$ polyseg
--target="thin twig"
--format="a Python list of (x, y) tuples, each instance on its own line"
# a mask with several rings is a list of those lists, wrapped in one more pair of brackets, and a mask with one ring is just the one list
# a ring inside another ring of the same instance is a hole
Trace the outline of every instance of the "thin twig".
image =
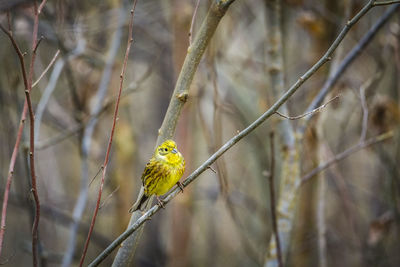
[(99, 207), (99, 209), (102, 209), (111, 198), (113, 197), (114, 193), (115, 193), (119, 190), (120, 186), (119, 184), (107, 197)]
[(34, 46), (33, 52), (36, 53), (39, 46), (39, 45), (44, 38), (44, 36), (41, 36), (37, 42), (35, 48)]
[(314, 109), (315, 110), (310, 111), (298, 116), (290, 117), (292, 116), (287, 116), (277, 111), (275, 113), (280, 116), (287, 119), (292, 120), (297, 120), (312, 114), (321, 112), (322, 110), (323, 109), (332, 102), (340, 97), (342, 95), (338, 95), (336, 96), (328, 101), (328, 102), (319, 107)]
[(99, 208), (104, 184), (105, 176), (109, 159), (109, 156), (111, 149), (114, 132), (118, 114), (120, 99), (122, 91), (124, 78), (128, 59), (131, 46), (133, 42), (133, 23), (134, 13), (137, 1), (138, 0), (134, 0), (133, 7), (131, 11), (131, 16), (130, 18), (127, 45), (125, 56), (122, 69), (120, 76), (120, 84), (118, 94), (116, 101), (115, 111), (114, 112), (112, 125), (111, 132), (104, 161), (101, 181), (96, 204), (89, 231), (84, 247), (79, 266), (82, 267), (86, 254), (89, 245), (91, 234), (93, 230)]
[(359, 91), (360, 95), (362, 110), (363, 110), (362, 121), (362, 127), (360, 139), (360, 142), (364, 142), (366, 138), (368, 127), (368, 107), (366, 101), (366, 97), (365, 93), (366, 89), (365, 86), (361, 86)]
[(55, 62), (60, 52), (60, 50), (57, 50), (55, 54), (51, 60), (48, 65), (40, 75), (36, 81), (32, 84), (32, 88), (35, 87), (48, 71), (52, 66)]
[(393, 4), (400, 3), (400, 0), (393, 0), (391, 1), (375, 1), (373, 5), (374, 6), (378, 6), (389, 5)]
[(321, 164), (317, 167), (312, 170), (301, 178), (301, 184), (304, 184), (306, 182), (318, 173), (326, 169), (332, 165), (346, 158), (356, 152), (367, 147), (386, 140), (393, 137), (394, 135), (393, 131), (389, 131), (380, 135), (370, 138), (355, 145), (336, 155), (332, 158), (324, 163)]
[(268, 177), (269, 181), (270, 199), (271, 217), (276, 246), (277, 251), (278, 265), (279, 267), (283, 267), (282, 255), (277, 221), (276, 210), (275, 188), (274, 181), (275, 157), (274, 140), (274, 134), (272, 131), (270, 134), (270, 159), (271, 157), (270, 166), (270, 171)]
[(217, 174), (216, 170), (210, 166), (208, 166), (208, 170), (209, 168), (213, 173)]
[(102, 171), (103, 171), (104, 167), (105, 166), (101, 166), (95, 176), (93, 177), (88, 185), (89, 188), (93, 182)]
[(189, 34), (188, 33), (189, 39), (189, 48), (192, 44), (192, 42), (193, 30), (194, 26), (197, 13), (198, 8), (199, 6), (200, 0), (197, 0), (195, 8), (193, 14), (191, 22)]
[[(7, 208), (8, 204), (9, 194), (11, 186), (16, 160), (18, 154), (20, 142), (21, 140), (25, 121), (26, 120), (21, 118), (18, 129), (17, 136), (13, 150), (9, 165), (8, 175), (5, 189), (3, 198), (2, 211), (0, 230), (0, 255), (1, 255), (6, 225)], [(24, 109), (25, 112), (22, 112), (22, 116), (26, 113), (27, 105), (25, 101), (24, 107), (23, 111)]]
[[(227, 142), (185, 179), (182, 186), (186, 187), (192, 182), (223, 154), (243, 138), (253, 131), (276, 112), (282, 104), (286, 102), (299, 88), (303, 83), (307, 80), (320, 68), (327, 62), (332, 54), (344, 38), (353, 25), (371, 9), (373, 1), (370, 0), (344, 27), (327, 51), (317, 63), (316, 63), (294, 83), (284, 95), (276, 102), (262, 115), (247, 127), (232, 138)], [(108, 255), (134, 232), (160, 209), (160, 205), (155, 205), (140, 217), (133, 223), (101, 253), (96, 258), (89, 266), (98, 266)], [(180, 188), (175, 187), (163, 200), (164, 206), (182, 191)]]
[(366, 138), (367, 134), (368, 126), (368, 119), (369, 113), (366, 98), (366, 90), (378, 79), (383, 76), (378, 71), (375, 75), (368, 79), (365, 83), (361, 85), (359, 90), (361, 105), (363, 113), (362, 118), (362, 128), (360, 138), (360, 142), (364, 142)]

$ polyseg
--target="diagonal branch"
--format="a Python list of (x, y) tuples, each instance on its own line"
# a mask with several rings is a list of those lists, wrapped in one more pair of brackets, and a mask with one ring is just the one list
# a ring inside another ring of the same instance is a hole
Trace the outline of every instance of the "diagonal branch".
[(366, 140), (362, 140), (358, 143), (355, 145), (336, 155), (332, 158), (326, 162), (321, 164), (317, 167), (312, 170), (301, 178), (301, 182), (302, 184), (308, 181), (309, 180), (318, 173), (326, 169), (332, 165), (346, 158), (354, 153), (367, 147), (386, 140), (393, 137), (394, 135), (393, 131), (390, 131), (383, 134), (370, 138)]

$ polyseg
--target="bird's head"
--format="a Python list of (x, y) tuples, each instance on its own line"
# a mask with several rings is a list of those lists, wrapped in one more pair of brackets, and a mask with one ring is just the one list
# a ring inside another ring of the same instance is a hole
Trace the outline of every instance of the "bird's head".
[(172, 140), (166, 140), (159, 146), (157, 148), (155, 153), (157, 158), (158, 158), (165, 161), (170, 164), (179, 164), (182, 162), (183, 158), (181, 154), (177, 149), (176, 143)]

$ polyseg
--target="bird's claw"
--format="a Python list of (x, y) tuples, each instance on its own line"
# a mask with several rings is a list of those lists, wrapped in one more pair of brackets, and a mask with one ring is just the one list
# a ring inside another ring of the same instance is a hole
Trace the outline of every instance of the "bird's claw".
[(157, 196), (157, 198), (156, 196), (158, 204), (161, 208), (165, 209), (164, 201)]
[(183, 184), (179, 181), (178, 180), (177, 185), (180, 189), (182, 193), (184, 192), (184, 188)]

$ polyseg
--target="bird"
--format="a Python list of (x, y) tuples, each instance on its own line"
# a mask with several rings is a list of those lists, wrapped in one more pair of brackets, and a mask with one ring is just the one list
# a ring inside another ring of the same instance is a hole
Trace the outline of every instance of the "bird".
[(142, 185), (137, 201), (133, 204), (129, 211), (131, 213), (138, 210), (143, 210), (144, 204), (152, 195), (156, 196), (159, 206), (164, 208), (164, 204), (160, 197), (166, 193), (176, 184), (181, 190), (183, 193), (183, 186), (179, 181), (183, 174), (185, 169), (185, 160), (181, 153), (178, 151), (176, 143), (172, 140), (167, 140), (157, 147), (153, 155), (146, 165), (141, 177)]

